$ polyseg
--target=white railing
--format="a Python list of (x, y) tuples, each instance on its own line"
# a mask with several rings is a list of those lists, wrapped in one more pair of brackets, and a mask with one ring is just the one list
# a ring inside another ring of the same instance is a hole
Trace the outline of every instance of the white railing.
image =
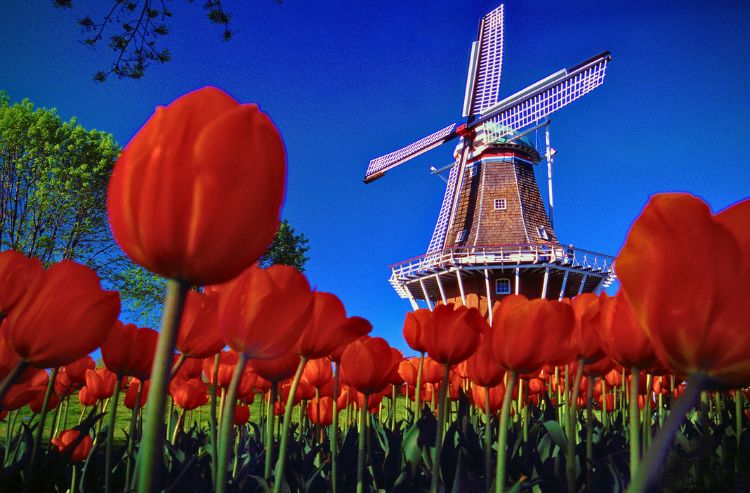
[(452, 247), (415, 257), (390, 266), (394, 277), (398, 279), (405, 279), (443, 268), (458, 267), (504, 265), (555, 264), (603, 274), (613, 273), (614, 257), (590, 251), (557, 244), (528, 244)]

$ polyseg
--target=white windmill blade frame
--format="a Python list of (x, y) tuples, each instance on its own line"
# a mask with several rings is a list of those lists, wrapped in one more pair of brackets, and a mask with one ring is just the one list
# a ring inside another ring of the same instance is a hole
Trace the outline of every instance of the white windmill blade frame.
[(504, 5), (501, 5), (483, 17), (479, 29), (478, 41), (473, 44), (464, 102), (463, 116), (478, 115), (498, 101), (502, 66), (504, 35)]
[(454, 130), (456, 127), (456, 123), (452, 124), (417, 141), (409, 145), (390, 153), (371, 160), (366, 171), (364, 182), (368, 183), (380, 177), (387, 171), (419, 155), (432, 149), (457, 136)]
[(488, 108), (483, 116), (470, 126), (474, 128), (490, 120), (498, 124), (491, 137), (495, 139), (503, 137), (539, 121), (561, 108), (578, 99), (602, 84), (605, 76), (607, 63), (611, 60), (611, 53), (604, 52), (570, 69), (559, 71)]

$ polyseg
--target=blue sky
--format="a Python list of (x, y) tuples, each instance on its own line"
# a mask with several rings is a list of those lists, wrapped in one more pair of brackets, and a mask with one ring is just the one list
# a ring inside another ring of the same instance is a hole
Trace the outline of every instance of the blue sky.
[[(228, 44), (220, 41), (220, 29), (206, 21), (200, 3), (172, 2), (171, 34), (163, 40), (174, 56), (170, 63), (151, 67), (141, 81), (111, 79), (102, 85), (92, 82), (92, 74), (112, 62), (111, 52), (103, 45), (93, 51), (81, 45), (76, 19), (88, 13), (100, 15), (103, 2), (77, 0), (73, 10), (59, 11), (48, 1), (0, 4), (0, 85), (14, 101), (27, 97), (38, 106), (55, 107), (65, 120), (75, 115), (85, 127), (110, 131), (123, 146), (159, 104), (166, 104), (183, 93), (208, 84), (221, 87), (242, 102), (258, 102), (280, 128), (287, 147), (289, 176), (284, 216), (310, 239), (311, 248), (307, 274), (313, 286), (339, 295), (350, 313), (371, 319), (376, 334), (405, 350), (400, 328), (409, 303), (398, 298), (388, 283), (388, 265), (424, 253), (442, 200), (443, 183), (427, 170), (450, 163), (452, 146), (442, 147), (404, 165), (368, 186), (361, 182), (368, 161), (460, 119), (469, 52), (481, 16), (498, 5), (495, 1), (381, 2), (226, 1), (237, 34)], [(738, 1), (708, 2), (506, 1), (505, 50), (501, 95), (508, 95), (561, 68), (568, 67), (607, 49), (614, 54), (604, 86), (552, 116), (552, 142), (558, 152), (555, 163), (555, 229), (561, 241), (599, 252), (617, 254), (629, 227), (650, 194), (662, 191), (688, 191), (704, 197), (717, 211), (749, 194), (750, 76), (750, 3)]]

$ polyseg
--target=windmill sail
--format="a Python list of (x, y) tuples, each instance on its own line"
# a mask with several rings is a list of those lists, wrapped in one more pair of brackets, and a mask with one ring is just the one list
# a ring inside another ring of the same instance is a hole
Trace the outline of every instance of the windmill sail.
[(469, 71), (463, 116), (465, 117), (482, 113), (484, 109), (495, 104), (498, 100), (502, 66), (504, 32), (504, 5), (500, 6), (483, 17), (479, 27), (478, 52), (473, 46), (471, 64)]
[(436, 147), (453, 138), (457, 135), (453, 131), (457, 125), (454, 123), (405, 147), (390, 153), (371, 160), (368, 166), (364, 180), (366, 184), (382, 176), (385, 172), (414, 157)]

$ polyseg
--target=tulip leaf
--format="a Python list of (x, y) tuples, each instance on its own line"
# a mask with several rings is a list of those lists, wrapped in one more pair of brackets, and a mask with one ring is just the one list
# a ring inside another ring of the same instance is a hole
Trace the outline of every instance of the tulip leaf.
[(419, 445), (419, 435), (420, 431), (416, 423), (405, 432), (402, 444), (403, 453), (405, 459), (408, 464), (414, 464), (418, 462), (421, 454), (421, 451)]
[(555, 421), (545, 421), (544, 426), (548, 432), (555, 444), (563, 451), (567, 451), (567, 439), (559, 424)]

